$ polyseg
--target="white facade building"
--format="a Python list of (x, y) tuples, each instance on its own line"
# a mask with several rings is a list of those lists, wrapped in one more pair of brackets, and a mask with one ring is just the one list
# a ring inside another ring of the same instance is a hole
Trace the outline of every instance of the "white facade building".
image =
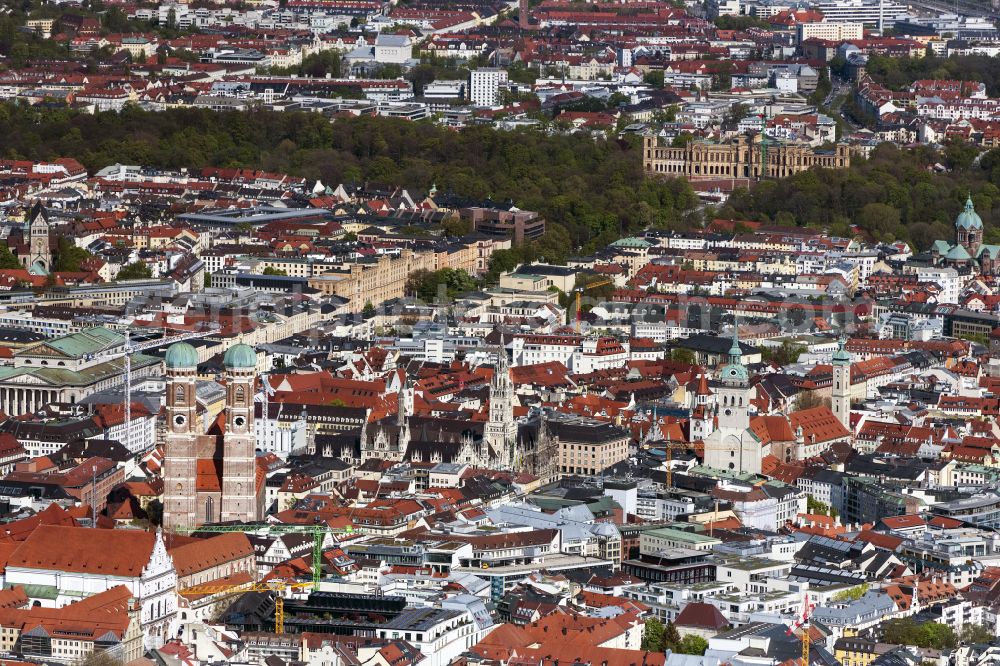
[(177, 579), (173, 561), (166, 549), (160, 531), (155, 534), (133, 530), (101, 530), (99, 536), (90, 528), (55, 525), (40, 525), (15, 550), (8, 561), (4, 583), (9, 586), (22, 585), (27, 590), (31, 601), (45, 607), (61, 607), (120, 585), (127, 586), (141, 606), (140, 622), (146, 649), (160, 647), (176, 632)]
[(959, 296), (961, 288), (961, 280), (959, 274), (955, 269), (946, 267), (920, 267), (917, 271), (918, 282), (935, 283), (942, 289), (939, 295), (939, 302), (945, 304), (953, 304), (958, 303)]
[(487, 107), (498, 106), (501, 102), (500, 92), (502, 87), (506, 86), (508, 79), (508, 74), (506, 70), (497, 68), (478, 68), (470, 73), (470, 98), (474, 106)]
[(403, 64), (408, 60), (412, 58), (412, 45), (408, 37), (400, 35), (379, 34), (376, 39), (374, 47), (374, 56), (375, 62), (382, 64)]

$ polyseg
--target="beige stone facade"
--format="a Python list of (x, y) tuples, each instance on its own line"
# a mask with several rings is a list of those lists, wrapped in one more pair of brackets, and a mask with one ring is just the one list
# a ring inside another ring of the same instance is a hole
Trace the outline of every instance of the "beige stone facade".
[(308, 282), (310, 287), (318, 289), (325, 295), (337, 295), (362, 305), (368, 302), (376, 304), (405, 296), (405, 285), (410, 274), (418, 270), (436, 271), (444, 268), (461, 269), (472, 275), (476, 275), (482, 266), (488, 264), (489, 253), (504, 244), (489, 243), (485, 244), (474, 243), (469, 245), (454, 245), (443, 251), (413, 251), (405, 248), (398, 256), (386, 254), (380, 256), (373, 262), (347, 264), (337, 270), (311, 277)]
[(590, 441), (585, 441), (581, 438), (565, 439), (560, 438), (559, 445), (559, 473), (564, 474), (572, 474), (593, 475), (600, 474), (604, 469), (624, 460), (628, 457), (628, 436), (615, 436), (613, 437), (599, 437)]
[(815, 166), (827, 168), (847, 168), (850, 164), (850, 152), (848, 146), (839, 144), (832, 151), (819, 151), (806, 145), (792, 144), (772, 144), (762, 145), (759, 135), (752, 137), (741, 136), (727, 143), (712, 143), (694, 140), (681, 147), (662, 146), (657, 137), (646, 135), (643, 140), (643, 162), (645, 173), (653, 175), (685, 177), (691, 180), (738, 178), (779, 178), (789, 176)]

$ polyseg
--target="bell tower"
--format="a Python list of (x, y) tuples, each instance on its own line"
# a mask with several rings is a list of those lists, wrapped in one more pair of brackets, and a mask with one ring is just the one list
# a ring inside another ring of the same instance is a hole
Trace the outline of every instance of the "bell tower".
[(223, 361), (226, 373), (226, 430), (224, 440), (221, 521), (254, 521), (259, 519), (256, 483), (256, 461), (253, 428), (254, 405), (253, 401), (257, 356), (253, 348), (243, 344), (236, 344), (226, 351)]
[(976, 257), (983, 240), (984, 227), (981, 218), (976, 212), (970, 195), (967, 199), (964, 209), (958, 216), (955, 223), (956, 235), (956, 244), (964, 247), (970, 256)]
[(749, 427), (749, 413), (751, 390), (749, 386), (749, 372), (742, 362), (742, 352), (738, 337), (738, 324), (734, 324), (732, 344), (728, 353), (729, 361), (720, 371), (719, 378), (721, 384), (716, 392), (719, 406), (719, 418), (718, 423), (720, 428), (728, 428), (741, 431)]
[(706, 374), (704, 372), (699, 375), (699, 380), (689, 421), (689, 428), (691, 441), (707, 438), (714, 430), (715, 412), (712, 402), (713, 394), (709, 387)]
[(51, 248), (49, 239), (50, 227), (47, 214), (40, 203), (36, 203), (31, 210), (28, 227), (29, 235), (29, 253), (26, 268), (36, 267), (46, 273), (51, 272), (52, 266)]
[(851, 355), (845, 348), (845, 341), (843, 337), (839, 342), (838, 350), (833, 354), (832, 363), (832, 399), (831, 404), (833, 413), (847, 429), (851, 430), (850, 418), (851, 410)]
[(163, 470), (164, 492), (163, 526), (168, 531), (196, 525), (196, 494), (197, 438), (200, 433), (197, 421), (196, 379), (198, 359), (197, 353), (191, 345), (182, 342), (171, 345), (165, 357), (166, 375), (166, 408), (167, 428), (165, 441)]

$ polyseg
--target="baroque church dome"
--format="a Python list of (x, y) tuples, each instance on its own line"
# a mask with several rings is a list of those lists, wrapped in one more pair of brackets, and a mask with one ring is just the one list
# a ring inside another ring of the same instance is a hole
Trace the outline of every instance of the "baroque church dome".
[(965, 205), (964, 211), (957, 216), (955, 223), (956, 228), (961, 229), (983, 229), (983, 223), (980, 217), (975, 211), (970, 195)]

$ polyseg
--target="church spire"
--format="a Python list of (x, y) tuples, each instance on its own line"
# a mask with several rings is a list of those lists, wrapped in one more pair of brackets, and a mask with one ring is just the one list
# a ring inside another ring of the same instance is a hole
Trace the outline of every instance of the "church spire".
[(742, 353), (739, 342), (738, 327), (738, 319), (734, 318), (734, 322), (732, 338), (732, 344), (729, 351), (729, 357), (730, 363), (736, 364), (741, 362), (742, 357)]
[(484, 442), (500, 456), (498, 462), (501, 467), (510, 468), (514, 465), (517, 428), (514, 418), (514, 389), (507, 357), (505, 335), (501, 332), (500, 345), (495, 372), (490, 384), (489, 397), (489, 418), (484, 429)]
[(401, 427), (405, 424), (406, 418), (406, 407), (405, 388), (406, 380), (401, 380), (397, 394), (397, 426)]
[(738, 333), (738, 320), (734, 320), (732, 343), (728, 353), (728, 363), (722, 369), (719, 379), (728, 384), (746, 385), (749, 381), (749, 377), (747, 369), (742, 362), (742, 351), (739, 340)]
[(709, 396), (712, 394), (709, 388), (708, 381), (706, 373), (703, 371), (699, 373), (699, 380), (696, 392), (696, 396)]
[(500, 348), (498, 354), (498, 372), (509, 373), (509, 367), (506, 349), (505, 333), (501, 332), (500, 343)]

